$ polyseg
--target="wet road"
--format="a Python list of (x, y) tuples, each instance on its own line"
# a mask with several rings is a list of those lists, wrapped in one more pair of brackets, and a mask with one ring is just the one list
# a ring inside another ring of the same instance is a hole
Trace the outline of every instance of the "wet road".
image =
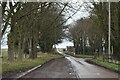
[(114, 72), (108, 70), (104, 68), (94, 65), (90, 64), (84, 61), (86, 60), (82, 58), (77, 58), (70, 56), (66, 56), (66, 58), (70, 61), (72, 66), (76, 73), (79, 79), (80, 78), (118, 78), (118, 74)]
[[(81, 58), (77, 58), (64, 54), (62, 54), (66, 57), (65, 58), (57, 59), (49, 62), (45, 64), (41, 67), (24, 76), (22, 77), (25, 78), (79, 78), (81, 80), (87, 80), (84, 78), (117, 78), (117, 79), (108, 79), (109, 80), (118, 80), (118, 76), (118, 73), (113, 72), (101, 67), (85, 62), (85, 59)], [(97, 79), (95, 80), (99, 80), (101, 79)], [(105, 80), (107, 80), (105, 79), (103, 79)]]
[(58, 50), (57, 50), (60, 54), (64, 55), (66, 59), (68, 59), (70, 61), (72, 66), (74, 70), (74, 72), (76, 72), (77, 77), (80, 78), (119, 78), (120, 76), (120, 74), (116, 73), (106, 69), (92, 64), (85, 62), (85, 59), (81, 58), (76, 58), (69, 55), (67, 55), (63, 53)]

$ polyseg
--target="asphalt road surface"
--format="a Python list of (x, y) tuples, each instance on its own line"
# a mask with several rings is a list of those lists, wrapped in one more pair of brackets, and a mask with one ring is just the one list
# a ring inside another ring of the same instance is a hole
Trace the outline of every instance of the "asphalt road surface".
[(70, 61), (71, 61), (71, 64), (73, 68), (77, 74), (78, 78), (118, 78), (118, 73), (113, 72), (109, 70), (95, 65), (87, 63), (86, 61), (85, 63), (85, 59), (81, 58), (77, 58), (70, 56), (65, 57)]
[(57, 59), (49, 62), (45, 64), (39, 68), (30, 73), (23, 77), (21, 78), (76, 78), (76, 74), (75, 76), (74, 71), (71, 65), (71, 62), (65, 58), (59, 58), (61, 59)]
[(24, 78), (79, 78), (81, 80), (85, 80), (85, 78), (117, 78), (117, 79), (111, 79), (114, 80), (118, 80), (118, 75), (118, 73), (113, 72), (101, 67), (85, 62), (85, 59), (81, 58), (77, 58), (67, 55), (63, 54), (65, 55), (65, 58), (57, 59), (52, 61), (45, 64), (41, 67), (28, 74), (23, 77)]

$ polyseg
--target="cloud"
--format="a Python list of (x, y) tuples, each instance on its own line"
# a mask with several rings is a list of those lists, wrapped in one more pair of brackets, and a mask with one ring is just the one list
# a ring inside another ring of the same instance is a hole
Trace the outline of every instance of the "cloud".
[(66, 46), (73, 46), (73, 43), (65, 40), (66, 41), (64, 41), (60, 44), (56, 45), (57, 48), (66, 48)]

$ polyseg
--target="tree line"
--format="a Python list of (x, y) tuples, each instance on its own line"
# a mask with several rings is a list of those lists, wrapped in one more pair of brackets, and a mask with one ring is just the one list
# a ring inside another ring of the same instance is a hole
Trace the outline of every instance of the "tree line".
[[(94, 55), (95, 54), (103, 56), (103, 59), (107, 59), (108, 61), (108, 55), (109, 57), (108, 50), (108, 13), (109, 15), (108, 7), (108, 3), (106, 2), (99, 2), (95, 3), (95, 2), (91, 4), (95, 7), (89, 7), (93, 10), (90, 11), (90, 16), (86, 18), (82, 18), (82, 19), (76, 21), (69, 29), (70, 40), (72, 40), (74, 44), (75, 52), (77, 54), (90, 54)], [(111, 52), (110, 57), (111, 55), (111, 59), (115, 60), (119, 60), (120, 54), (120, 23), (120, 2), (111, 2), (111, 8), (110, 6), (111, 14), (111, 36)]]

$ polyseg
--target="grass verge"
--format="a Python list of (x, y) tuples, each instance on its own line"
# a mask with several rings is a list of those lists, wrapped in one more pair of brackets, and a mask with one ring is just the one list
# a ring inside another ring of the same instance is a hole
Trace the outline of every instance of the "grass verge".
[(94, 56), (90, 55), (81, 55), (78, 54), (74, 55), (74, 57), (83, 58), (94, 58)]
[(39, 65), (42, 64), (43, 64), (48, 61), (54, 59), (64, 57), (62, 55), (56, 54), (43, 54), (45, 53), (41, 54), (40, 53), (39, 57), (33, 60), (31, 59), (25, 59), (25, 57), (22, 61), (16, 60), (12, 62), (11, 62), (7, 60), (6, 59), (2, 61), (2, 71), (3, 73), (10, 72), (19, 71), (24, 69), (28, 69)]
[(92, 63), (103, 67), (111, 70), (116, 72), (120, 72), (119, 69), (119, 65), (117, 64), (112, 63), (100, 60), (96, 59), (92, 59), (92, 61), (91, 59)]

